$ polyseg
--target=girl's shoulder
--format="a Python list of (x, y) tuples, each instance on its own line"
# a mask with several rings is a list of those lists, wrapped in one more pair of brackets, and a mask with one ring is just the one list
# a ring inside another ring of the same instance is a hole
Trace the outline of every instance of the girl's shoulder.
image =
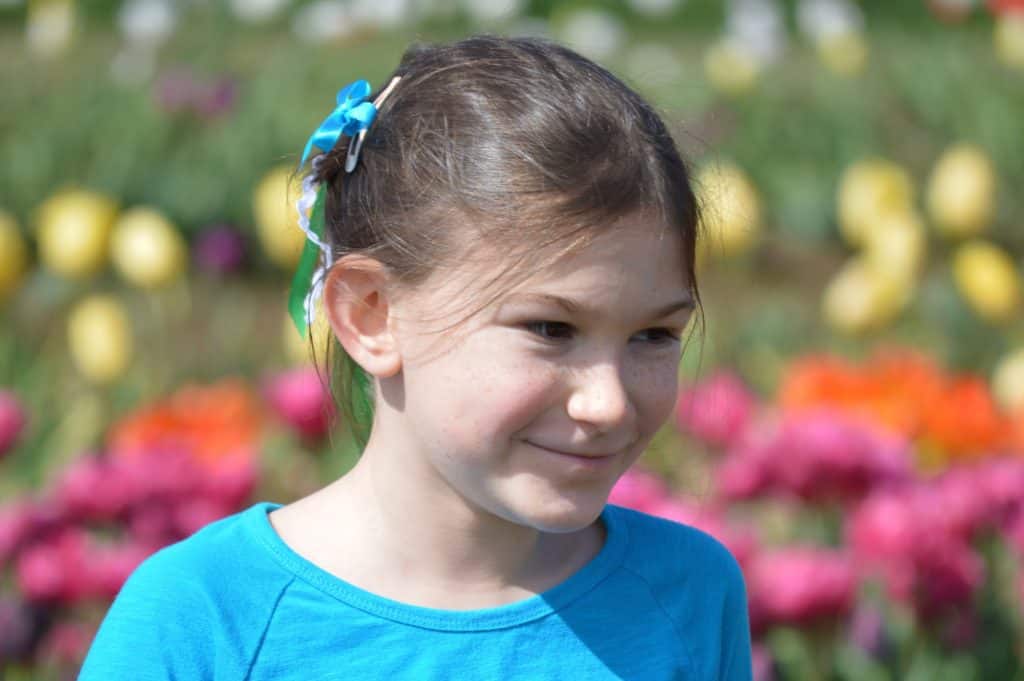
[(651, 602), (671, 621), (694, 670), (694, 678), (741, 679), (745, 681), (751, 678), (749, 617), (744, 579), (738, 562), (723, 544), (707, 533), (695, 527), (621, 507), (611, 507), (615, 521), (628, 529), (629, 546), (621, 568), (628, 578), (620, 581), (620, 596), (628, 587), (631, 598), (617, 598), (618, 602), (641, 604)]
[[(101, 624), (83, 666), (81, 679), (140, 678), (149, 674), (187, 678), (208, 678), (212, 672), (209, 665), (215, 661), (219, 670), (233, 675), (247, 666), (282, 593), (287, 589), (292, 577), (277, 566), (260, 543), (258, 532), (261, 512), (265, 517), (267, 504), (256, 504), (247, 510), (213, 522), (186, 539), (158, 550), (141, 563), (125, 582)], [(173, 649), (171, 657), (163, 653)]]
[(683, 582), (703, 588), (724, 589), (742, 594), (745, 590), (741, 569), (735, 557), (720, 541), (703, 530), (671, 520), (619, 506), (608, 506), (618, 522), (628, 530), (629, 548), (623, 566), (653, 584), (679, 584)]
[(247, 594), (264, 593), (269, 584), (286, 582), (289, 578), (271, 558), (267, 548), (262, 545), (258, 523), (263, 520), (270, 504), (258, 503), (240, 512), (212, 522), (185, 539), (160, 549), (143, 561), (129, 577), (118, 596), (119, 601), (145, 601), (155, 608), (187, 609), (201, 605), (215, 608), (222, 602), (244, 603)]

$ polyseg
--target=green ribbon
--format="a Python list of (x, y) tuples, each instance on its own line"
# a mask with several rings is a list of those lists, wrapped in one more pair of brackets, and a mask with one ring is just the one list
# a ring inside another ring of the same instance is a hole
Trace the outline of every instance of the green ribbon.
[[(291, 285), (288, 305), (290, 314), (301, 338), (305, 336), (307, 328), (305, 304), (306, 299), (312, 286), (312, 278), (320, 252), (319, 247), (311, 240), (307, 238), (295, 273)], [(318, 190), (316, 199), (312, 209), (309, 224), (309, 228), (322, 242), (324, 229), (324, 206), (326, 193), (323, 184)], [(315, 305), (315, 301), (310, 301), (311, 306)]]

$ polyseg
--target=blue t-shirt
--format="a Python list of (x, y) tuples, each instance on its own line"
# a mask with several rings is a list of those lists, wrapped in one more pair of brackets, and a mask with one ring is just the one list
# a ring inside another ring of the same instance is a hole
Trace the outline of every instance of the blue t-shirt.
[(746, 598), (742, 575), (732, 555), (714, 539), (696, 529), (609, 504), (601, 514), (608, 535), (601, 551), (572, 577), (545, 593), (511, 604), (485, 609), (454, 611), (417, 607), (380, 597), (337, 578), (294, 552), (273, 529), (266, 514), (280, 505), (264, 502), (214, 523), (151, 556), (129, 577), (104, 619), (82, 667), (80, 681), (151, 680), (375, 680), (508, 679), (538, 681), (550, 679), (672, 679), (749, 681), (752, 675)]

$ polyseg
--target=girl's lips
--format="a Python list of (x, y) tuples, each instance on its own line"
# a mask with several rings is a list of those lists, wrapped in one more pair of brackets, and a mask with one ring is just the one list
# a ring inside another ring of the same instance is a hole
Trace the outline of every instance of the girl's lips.
[(531, 441), (525, 441), (530, 445), (541, 450), (555, 454), (586, 462), (598, 462), (615, 458), (616, 454), (596, 453), (578, 453), (561, 450), (541, 445)]

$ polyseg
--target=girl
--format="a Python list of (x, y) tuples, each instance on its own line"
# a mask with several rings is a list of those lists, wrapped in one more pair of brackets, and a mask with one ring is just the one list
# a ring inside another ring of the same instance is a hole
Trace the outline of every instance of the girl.
[[(312, 300), (319, 297), (356, 388), (348, 400), (372, 404), (372, 425), (359, 464), (336, 482), (292, 504), (259, 503), (153, 555), (131, 575), (103, 622), (82, 670), (81, 679), (750, 679), (751, 666), (744, 586), (737, 564), (719, 543), (691, 528), (605, 504), (614, 482), (634, 463), (674, 407), (682, 333), (700, 304), (693, 267), (697, 212), (686, 169), (664, 124), (648, 104), (608, 72), (566, 48), (538, 40), (481, 37), (408, 52), (385, 89), (370, 100), (364, 82), (339, 92), (338, 106), (306, 146), (320, 149), (300, 204), (313, 207), (308, 235), (326, 251), (310, 296), (296, 295), (299, 324), (312, 320)], [(311, 246), (297, 280), (301, 285), (318, 247)]]

